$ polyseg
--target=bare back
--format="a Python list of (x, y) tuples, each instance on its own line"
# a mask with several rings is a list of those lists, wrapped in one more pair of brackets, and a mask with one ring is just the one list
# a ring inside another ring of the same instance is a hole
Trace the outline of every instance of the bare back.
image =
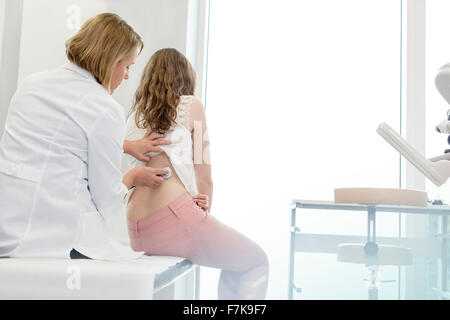
[(136, 187), (129, 200), (127, 210), (128, 219), (129, 218), (136, 221), (149, 216), (153, 213), (158, 211), (177, 198), (187, 192), (183, 184), (177, 175), (167, 155), (163, 154), (158, 154), (160, 155), (153, 156), (146, 166), (157, 168), (170, 167), (172, 171), (172, 176), (163, 183), (157, 188), (153, 188), (141, 186)]

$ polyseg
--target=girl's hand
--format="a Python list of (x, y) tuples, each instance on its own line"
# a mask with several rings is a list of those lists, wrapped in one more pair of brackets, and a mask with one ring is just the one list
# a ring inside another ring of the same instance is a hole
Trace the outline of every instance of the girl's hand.
[(194, 202), (196, 202), (198, 206), (208, 213), (209, 209), (209, 199), (208, 195), (204, 194), (199, 194), (193, 197)]

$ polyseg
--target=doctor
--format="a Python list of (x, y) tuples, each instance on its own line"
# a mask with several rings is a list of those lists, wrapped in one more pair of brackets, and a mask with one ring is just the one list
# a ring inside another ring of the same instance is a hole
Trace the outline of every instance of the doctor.
[(122, 155), (124, 151), (138, 158), (145, 159), (145, 152), (158, 150), (156, 139), (162, 136), (156, 135), (137, 141), (124, 141), (125, 131), (124, 109), (110, 96), (123, 80), (128, 78), (128, 70), (144, 47), (141, 38), (125, 21), (115, 14), (104, 13), (89, 19), (74, 36), (66, 42), (66, 55), (70, 62), (61, 68), (32, 75), (25, 79), (11, 99), (4, 132), (0, 144), (0, 257), (50, 257), (67, 258), (74, 252), (93, 259), (112, 260), (125, 260), (137, 258), (143, 255), (110, 239), (107, 234), (105, 220), (115, 214), (119, 213), (129, 189), (137, 185), (156, 187), (164, 181), (158, 174), (167, 174), (166, 170), (141, 167), (130, 170), (122, 177), (121, 169)]

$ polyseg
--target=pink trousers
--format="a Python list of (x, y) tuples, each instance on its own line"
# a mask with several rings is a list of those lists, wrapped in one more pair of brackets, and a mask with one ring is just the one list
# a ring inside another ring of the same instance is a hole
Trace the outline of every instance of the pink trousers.
[(186, 193), (175, 200), (162, 209), (143, 219), (136, 222), (128, 219), (128, 232), (133, 250), (138, 251), (143, 251), (148, 255), (162, 255), (184, 257), (198, 265), (222, 269), (221, 271), (218, 289), (218, 299), (264, 299), (266, 294), (269, 268), (267, 255), (260, 246), (242, 234), (222, 223), (212, 216), (204, 212), (193, 200), (190, 194)]

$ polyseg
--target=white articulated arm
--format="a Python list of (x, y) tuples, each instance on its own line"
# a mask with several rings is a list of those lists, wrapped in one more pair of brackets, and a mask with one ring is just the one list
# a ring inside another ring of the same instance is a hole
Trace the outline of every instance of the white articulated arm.
[(427, 159), (386, 123), (382, 123), (378, 126), (377, 133), (379, 134), (393, 147), (399, 152), (425, 176), (437, 186), (444, 184), (450, 176), (450, 163), (446, 155), (441, 156), (430, 159)]
[[(435, 78), (435, 85), (438, 91), (447, 103), (450, 104), (450, 64), (446, 64), (440, 68)], [(447, 119), (443, 120), (436, 125), (436, 129), (439, 133), (450, 134), (450, 113), (449, 115), (450, 109), (447, 112)]]

